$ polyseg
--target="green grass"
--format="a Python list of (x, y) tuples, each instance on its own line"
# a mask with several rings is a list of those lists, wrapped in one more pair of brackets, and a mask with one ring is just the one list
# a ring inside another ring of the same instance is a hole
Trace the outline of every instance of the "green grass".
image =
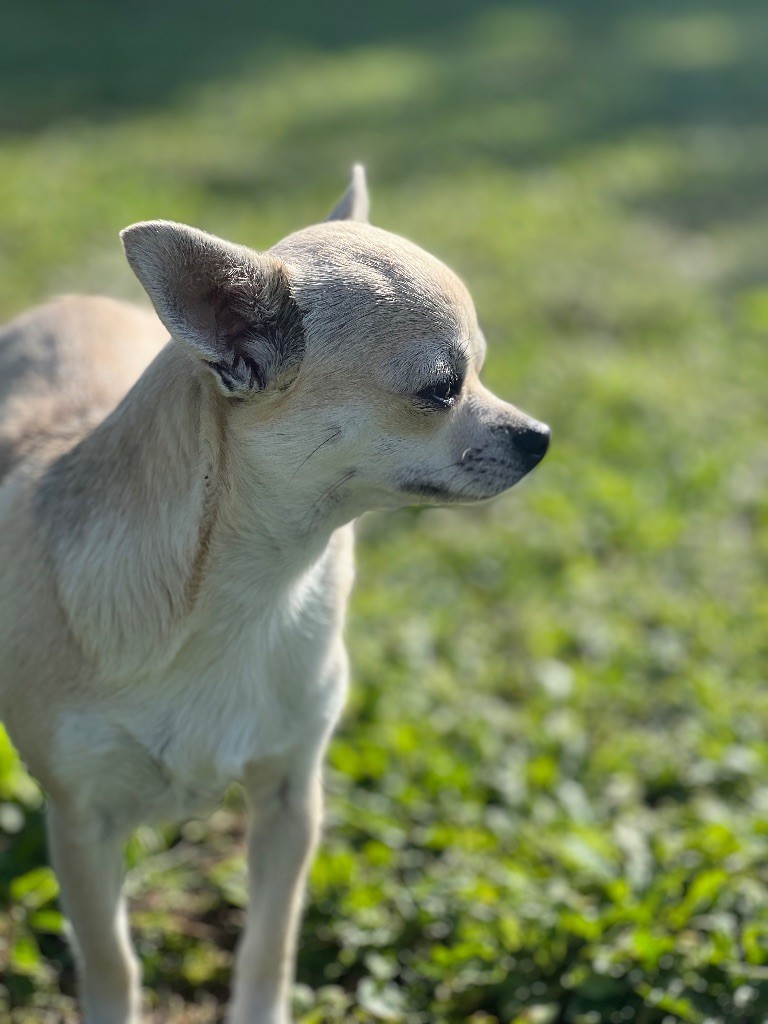
[[(557, 1024), (759, 1024), (768, 1019), (768, 589), (768, 189), (768, 92), (764, 70), (768, 17), (764, 3), (553, 3), (340, 5), (333, 21), (322, 4), (273, 12), (172, 2), (127, 8), (78, 4), (93, 34), (75, 31), (71, 5), (33, 23), (19, 5), (1, 42), (0, 313), (9, 315), (59, 289), (139, 296), (115, 237), (129, 221), (157, 216), (184, 220), (254, 246), (264, 246), (331, 209), (354, 158), (369, 164), (375, 222), (413, 238), (457, 267), (473, 291), (490, 345), (488, 385), (554, 426), (552, 453), (530, 480), (484, 508), (371, 517), (360, 525), (359, 576), (348, 632), (354, 670), (353, 696), (329, 756), (327, 823), (302, 934), (296, 1010), (303, 1024), (373, 1021)], [(235, 792), (209, 822), (138, 834), (130, 850), (135, 931), (157, 1022), (219, 1021), (245, 898), (240, 801)], [(0, 747), (0, 1012), (19, 1022), (74, 1022), (72, 972), (45, 858), (39, 795), (5, 747)]]

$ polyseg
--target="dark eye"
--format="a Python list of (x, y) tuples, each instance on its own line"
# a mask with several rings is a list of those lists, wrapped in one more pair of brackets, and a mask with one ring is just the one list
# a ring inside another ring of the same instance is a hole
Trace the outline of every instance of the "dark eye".
[(438, 407), (450, 407), (461, 392), (462, 381), (456, 374), (449, 377), (443, 378), (430, 384), (417, 393), (417, 397), (421, 402)]

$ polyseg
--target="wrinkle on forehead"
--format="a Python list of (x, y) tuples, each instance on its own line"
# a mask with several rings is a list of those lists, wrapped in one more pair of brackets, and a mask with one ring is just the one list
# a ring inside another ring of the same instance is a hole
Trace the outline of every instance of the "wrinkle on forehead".
[(363, 335), (380, 343), (398, 347), (409, 341), (440, 340), (446, 343), (467, 344), (476, 331), (476, 318), (471, 299), (464, 285), (454, 273), (437, 259), (404, 239), (369, 225), (347, 222), (331, 222), (300, 231), (279, 243), (272, 251), (288, 265), (293, 293), (303, 313), (307, 332), (325, 345), (348, 344)]

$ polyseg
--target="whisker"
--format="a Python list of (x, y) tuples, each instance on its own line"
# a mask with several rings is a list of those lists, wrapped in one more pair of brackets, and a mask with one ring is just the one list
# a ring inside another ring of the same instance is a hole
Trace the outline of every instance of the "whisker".
[(334, 493), (337, 489), (345, 484), (357, 471), (353, 468), (332, 484), (322, 493), (310, 507), (308, 514), (311, 524), (315, 521), (322, 512), (324, 504)]
[(321, 502), (328, 498), (341, 486), (355, 474), (355, 470), (351, 469), (337, 481), (328, 488), (318, 500)]
[(323, 446), (341, 435), (341, 428), (339, 427), (312, 450), (303, 460), (298, 467), (300, 470), (310, 458)]

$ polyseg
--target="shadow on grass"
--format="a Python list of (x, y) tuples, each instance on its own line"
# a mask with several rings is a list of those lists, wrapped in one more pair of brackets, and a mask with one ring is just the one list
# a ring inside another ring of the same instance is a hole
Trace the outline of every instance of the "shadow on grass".
[[(214, 7), (202, 0), (105, 5), (92, 0), (77, 0), (65, 7), (49, 0), (37, 5), (14, 5), (6, 15), (0, 46), (0, 132), (21, 134), (70, 120), (101, 120), (164, 107), (208, 81), (246, 73), (263, 85), (286, 58), (338, 53), (362, 47), (414, 47), (433, 62), (429, 86), (407, 97), (385, 116), (362, 107), (354, 117), (329, 107), (325, 117), (305, 123), (297, 116), (292, 127), (306, 147), (339, 134), (377, 133), (393, 164), (406, 153), (433, 167), (474, 156), (516, 162), (549, 162), (583, 142), (615, 141), (630, 133), (720, 123), (734, 130), (756, 122), (768, 112), (764, 59), (768, 38), (768, 9), (757, 0), (743, 0), (725, 7), (711, 0), (684, 0), (673, 6), (657, 0), (632, 8), (602, 0), (493, 3), (485, 0), (468, 5), (460, 0), (423, 0), (414, 6), (404, 0), (364, 7), (350, 0), (335, 5), (332, 19), (321, 4), (266, 5), (238, 0)], [(293, 148), (297, 141), (290, 133), (285, 146)]]
[[(327, 51), (375, 42), (379, 45), (466, 19), (467, 4), (459, 0), (423, 0), (415, 5), (403, 0), (391, 0), (387, 4), (361, 5), (353, 0), (340, 0), (330, 13), (326, 6), (305, 2), (283, 5), (240, 0), (214, 5), (205, 0), (141, 0), (128, 4), (105, 4), (97, 0), (77, 0), (65, 6), (52, 0), (33, 5), (14, 4), (5, 13), (0, 44), (0, 131), (11, 133), (34, 131), (63, 120), (107, 118), (165, 106), (187, 88), (194, 88), (209, 79), (226, 78), (245, 67), (258, 68), (264, 74), (289, 50), (315, 49)], [(490, 4), (481, 1), (472, 5), (474, 13)]]
[[(487, 171), (585, 170), (584, 193), (607, 187), (587, 176), (596, 152), (641, 146), (675, 154), (677, 165), (641, 188), (610, 185), (627, 208), (680, 231), (706, 232), (722, 223), (750, 222), (761, 200), (768, 150), (757, 138), (768, 111), (764, 56), (768, 43), (768, 9), (757, 0), (743, 0), (725, 7), (713, 0), (617, 5), (609, 0), (479, 3), (433, 0), (366, 7), (344, 0), (332, 12), (305, 2), (273, 9), (239, 0), (213, 8), (201, 0), (111, 5), (79, 0), (65, 8), (46, 0), (43, 9), (14, 4), (0, 38), (0, 136), (21, 138), (49, 128), (76, 151), (82, 125), (96, 124), (100, 131), (88, 135), (92, 167), (116, 158), (108, 130), (137, 115), (145, 118), (136, 135), (145, 146), (133, 162), (126, 142), (124, 174), (111, 170), (108, 182), (96, 171), (89, 190), (117, 196), (135, 181), (164, 182), (171, 195), (186, 191), (204, 209), (295, 208), (311, 180), (319, 195), (337, 187), (342, 167), (363, 158), (383, 192), (395, 182), (414, 193), (439, 177)], [(163, 201), (163, 215), (184, 218), (189, 212)], [(17, 265), (13, 231), (3, 242)], [(31, 259), (23, 280), (33, 280), (38, 262)], [(153, 216), (153, 197), (136, 212)], [(746, 276), (760, 278), (761, 260)], [(469, 204), (461, 215), (471, 219), (476, 213)]]

